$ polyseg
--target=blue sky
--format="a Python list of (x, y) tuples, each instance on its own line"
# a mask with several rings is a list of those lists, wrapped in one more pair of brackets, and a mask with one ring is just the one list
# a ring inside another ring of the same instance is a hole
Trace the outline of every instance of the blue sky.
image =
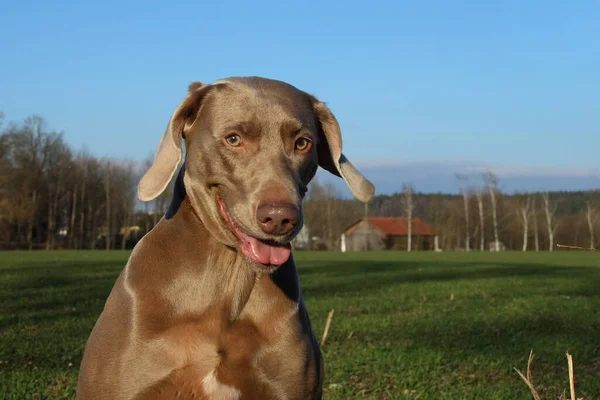
[(206, 2), (181, 0), (176, 2), (91, 2), (59, 1), (4, 2), (0, 16), (0, 35), (3, 39), (0, 67), (0, 108), (10, 122), (36, 112), (46, 117), (51, 128), (64, 132), (68, 141), (97, 155), (142, 159), (152, 154), (170, 116), (192, 80), (208, 82), (231, 75), (257, 75), (285, 80), (326, 100), (342, 124), (345, 154), (359, 163), (468, 162), (538, 168), (600, 168), (600, 1), (530, 1), (308, 2)]

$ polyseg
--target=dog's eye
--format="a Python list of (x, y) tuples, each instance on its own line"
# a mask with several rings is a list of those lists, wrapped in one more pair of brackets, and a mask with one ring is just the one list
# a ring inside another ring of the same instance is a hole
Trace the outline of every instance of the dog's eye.
[(227, 136), (225, 140), (226, 140), (227, 144), (234, 147), (238, 147), (242, 144), (242, 140), (240, 136), (237, 134), (231, 134)]
[(295, 143), (295, 149), (299, 151), (305, 151), (310, 148), (311, 142), (308, 138), (302, 137), (301, 137), (297, 139)]

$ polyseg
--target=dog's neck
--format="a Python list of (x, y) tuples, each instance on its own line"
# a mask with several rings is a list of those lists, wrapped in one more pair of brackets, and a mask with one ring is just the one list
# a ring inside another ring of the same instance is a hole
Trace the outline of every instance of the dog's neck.
[(202, 308), (209, 307), (220, 312), (226, 313), (229, 320), (236, 320), (243, 310), (256, 284), (257, 280), (262, 278), (256, 274), (247, 260), (235, 249), (226, 246), (215, 239), (206, 228), (195, 212), (188, 197), (185, 197), (178, 207), (177, 211), (171, 218), (163, 220), (165, 225), (170, 230), (169, 235), (177, 234), (180, 247), (186, 250), (177, 252), (178, 260), (172, 260), (180, 267), (180, 278), (194, 281), (193, 286), (197, 287), (194, 293), (178, 294), (182, 296), (194, 296)]

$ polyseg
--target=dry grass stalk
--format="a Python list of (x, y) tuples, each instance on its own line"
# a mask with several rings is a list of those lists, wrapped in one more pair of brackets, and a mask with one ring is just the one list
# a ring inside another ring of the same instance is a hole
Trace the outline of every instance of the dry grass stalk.
[(334, 313), (334, 309), (332, 309), (329, 313), (324, 331), (321, 342), (321, 346), (324, 346), (325, 342), (327, 338), (328, 333), (333, 315)]
[(569, 378), (570, 386), (571, 400), (577, 400), (575, 392), (574, 380), (574, 376), (573, 363), (572, 357), (567, 351), (566, 355), (568, 360)]
[(527, 377), (519, 370), (516, 368), (514, 368), (516, 371), (528, 386), (534, 399), (535, 400), (541, 400), (541, 399), (535, 388), (532, 383), (531, 366), (534, 357), (533, 350), (531, 350), (530, 353), (527, 366)]
[(561, 248), (565, 248), (578, 250), (582, 250), (596, 252), (600, 252), (600, 249), (590, 248), (578, 246), (569, 245), (565, 245), (557, 244), (557, 247)]
[[(531, 372), (531, 365), (534, 357), (532, 349), (528, 360), (527, 371), (527, 377), (520, 371), (516, 367), (515, 370), (527, 385), (529, 388), (534, 399), (535, 400), (541, 400), (541, 398), (537, 392), (533, 384)], [(569, 371), (569, 376), (570, 390), (571, 400), (583, 400), (583, 398), (577, 398), (575, 392), (573, 362), (572, 357), (567, 351), (567, 356)], [(564, 392), (558, 400), (567, 400)]]

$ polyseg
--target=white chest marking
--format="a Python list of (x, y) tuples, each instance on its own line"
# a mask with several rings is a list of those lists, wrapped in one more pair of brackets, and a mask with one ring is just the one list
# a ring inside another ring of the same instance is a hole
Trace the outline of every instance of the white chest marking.
[(239, 390), (233, 387), (228, 386), (220, 383), (215, 375), (215, 371), (214, 370), (202, 379), (202, 383), (204, 392), (211, 398), (217, 399), (228, 400), (237, 400), (240, 398), (241, 394)]

